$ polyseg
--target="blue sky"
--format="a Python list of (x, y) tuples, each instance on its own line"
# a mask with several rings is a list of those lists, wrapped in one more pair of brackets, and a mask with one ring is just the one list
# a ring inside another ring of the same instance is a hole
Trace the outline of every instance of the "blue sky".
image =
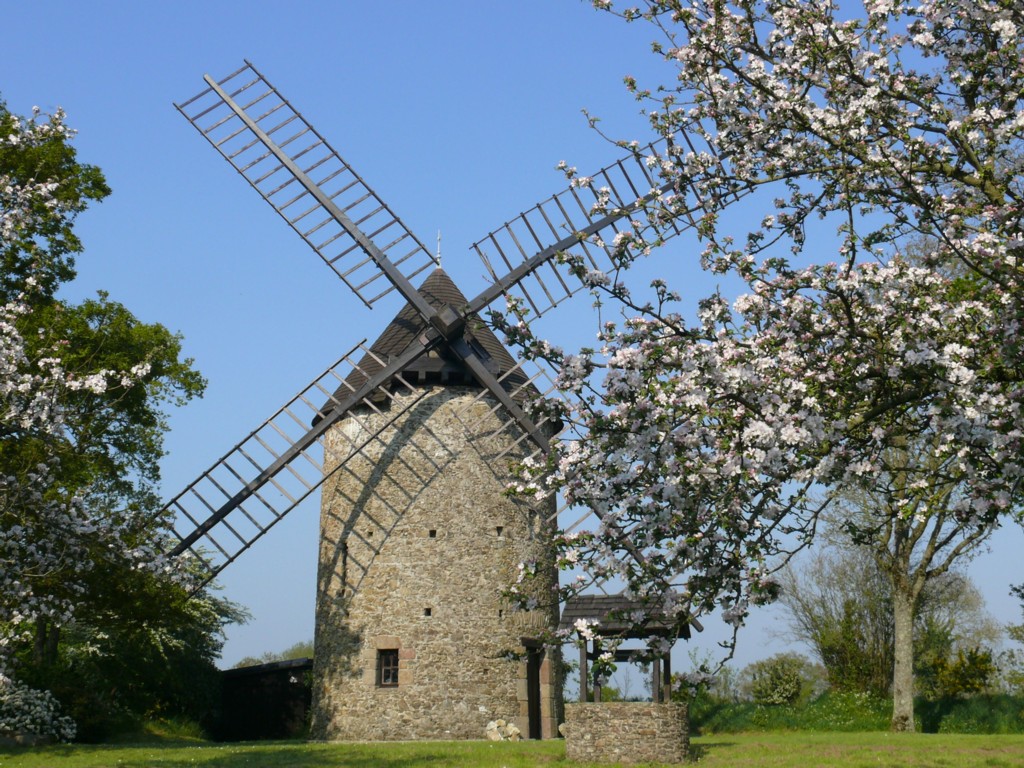
[[(172, 3), (39, 1), (5, 4), (0, 93), (12, 111), (66, 109), (81, 159), (104, 169), (114, 195), (79, 219), (86, 248), (69, 299), (105, 290), (144, 319), (184, 333), (186, 350), (210, 382), (206, 398), (172, 415), (163, 470), (165, 495), (171, 497), (347, 349), (364, 337), (375, 338), (399, 307), (393, 302), (365, 309), (172, 107), (201, 90), (203, 73), (223, 78), (249, 58), (430, 248), (441, 230), (444, 267), (470, 296), (483, 287), (483, 270), (468, 249), (471, 243), (564, 185), (554, 165), (563, 159), (589, 173), (621, 154), (587, 126), (582, 108), (602, 117), (601, 127), (615, 138), (648, 139), (643, 118), (621, 82), (627, 73), (654, 84), (671, 78), (671, 70), (648, 51), (652, 30), (595, 12), (582, 0), (393, 0), (387, 3), (178, 0)], [(251, 624), (230, 629), (225, 664), (312, 637), (317, 521), (315, 504), (299, 509), (223, 575), (224, 594), (253, 611)], [(997, 618), (1017, 621), (1019, 608), (1006, 595), (1007, 583), (1024, 580), (1016, 556), (1023, 539), (1017, 529), (1000, 534), (995, 553), (983, 557), (972, 571)], [(711, 286), (698, 270), (694, 243), (675, 241), (656, 266), (690, 300)], [(741, 663), (764, 656), (786, 645), (768, 636), (780, 613), (756, 615), (738, 654)], [(558, 316), (558, 343), (587, 344), (596, 326), (583, 301)], [(712, 649), (715, 636), (710, 632), (697, 643)]]

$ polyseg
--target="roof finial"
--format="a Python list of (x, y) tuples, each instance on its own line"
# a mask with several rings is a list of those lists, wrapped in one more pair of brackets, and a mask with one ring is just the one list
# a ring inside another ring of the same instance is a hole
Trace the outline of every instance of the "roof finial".
[(436, 254), (438, 267), (441, 268), (441, 232), (439, 228), (437, 235), (437, 252)]

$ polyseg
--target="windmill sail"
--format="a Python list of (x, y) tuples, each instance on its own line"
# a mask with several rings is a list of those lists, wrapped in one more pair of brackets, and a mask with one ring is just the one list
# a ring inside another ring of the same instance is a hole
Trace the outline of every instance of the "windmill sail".
[[(624, 227), (639, 226), (629, 218), (657, 198), (680, 195), (673, 182), (659, 185), (638, 151), (595, 174), (587, 185), (574, 185), (504, 225), (474, 247), (490, 267), (494, 283), (473, 299), (437, 307), (412, 286), (411, 279), (436, 265), (435, 258), (324, 139), (249, 62), (219, 82), (206, 75), (207, 89), (176, 107), (368, 307), (396, 289), (421, 321), (415, 340), (399, 357), (383, 360), (354, 387), (350, 373), (361, 366), (351, 352), (228, 453), (167, 505), (183, 528), (171, 553), (191, 552), (202, 558), (209, 578), (213, 578), (322, 483), (324, 460), (318, 457), (329, 425), (361, 408), (376, 410), (381, 398), (390, 398), (394, 385), (413, 390), (400, 374), (418, 359), (442, 345), (459, 359), (539, 451), (546, 452), (554, 424), (535, 423), (516, 387), (538, 389), (535, 377), (515, 371), (495, 372), (465, 334), (467, 322), (499, 298), (518, 287), (538, 315), (573, 294), (580, 284), (555, 257), (570, 248), (582, 252), (594, 268), (606, 268), (612, 249), (590, 239), (611, 238)], [(388, 407), (385, 425), (342, 447), (343, 455), (329, 457), (337, 467), (382, 435), (403, 413)], [(646, 217), (640, 227), (654, 227), (663, 239), (694, 225), (694, 221)], [(501, 261), (496, 268), (486, 259), (490, 251)], [(687, 210), (700, 210), (704, 204), (696, 198)]]
[[(414, 396), (401, 407), (389, 408), (398, 393), (422, 395), (423, 390), (415, 390), (400, 376), (389, 376), (385, 386), (377, 386), (380, 377), (366, 377), (364, 387), (353, 387), (348, 380), (358, 368), (354, 361), (371, 353), (360, 344), (313, 381), (168, 503), (165, 509), (175, 514), (177, 525), (168, 553), (177, 556), (189, 551), (201, 564), (202, 577), (196, 588), (208, 582), (321, 485), (324, 479), (325, 452), (332, 452), (338, 466), (367, 447), (419, 400)], [(368, 413), (387, 411), (384, 429), (341, 438), (341, 443), (332, 447), (323, 439), (328, 427), (343, 414), (353, 419), (353, 408)]]
[(218, 82), (206, 75), (207, 88), (176, 107), (189, 121), (359, 297), (369, 307), (396, 288), (397, 282), (408, 281), (436, 264), (436, 258), (288, 101), (247, 61), (243, 67)]
[[(628, 231), (664, 241), (696, 226), (695, 215), (707, 208), (695, 186), (680, 180), (664, 181), (651, 170), (659, 147), (651, 145), (642, 150), (638, 149), (589, 177), (577, 177), (569, 187), (536, 205), (490, 233), (472, 246), (495, 282), (482, 299), (489, 303), (498, 290), (519, 295), (536, 316), (543, 315), (579, 290), (583, 285), (557, 257), (570, 252), (581, 259), (587, 269), (607, 271), (615, 267), (613, 240), (618, 233)], [(673, 209), (673, 216), (662, 215), (661, 206)]]

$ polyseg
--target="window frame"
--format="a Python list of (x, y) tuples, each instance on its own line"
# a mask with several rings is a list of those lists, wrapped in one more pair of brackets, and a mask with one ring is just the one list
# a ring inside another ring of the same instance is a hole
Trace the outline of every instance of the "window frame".
[(377, 688), (394, 688), (399, 686), (399, 650), (396, 648), (377, 649), (376, 670), (375, 679)]

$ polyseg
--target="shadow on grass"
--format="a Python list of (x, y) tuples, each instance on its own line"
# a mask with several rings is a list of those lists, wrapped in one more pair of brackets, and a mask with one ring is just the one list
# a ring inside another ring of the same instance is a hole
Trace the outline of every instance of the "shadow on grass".
[(419, 768), (428, 766), (462, 768), (504, 765), (515, 768), (561, 762), (563, 755), (553, 753), (547, 748), (539, 750), (510, 745), (495, 748), (484, 742), (436, 743), (321, 744), (298, 742), (272, 742), (221, 744), (179, 743), (95, 746), (69, 745), (32, 749), (0, 749), (0, 765), (12, 768), (102, 768), (115, 765), (119, 768), (176, 768), (183, 765), (192, 768), (349, 768)]

